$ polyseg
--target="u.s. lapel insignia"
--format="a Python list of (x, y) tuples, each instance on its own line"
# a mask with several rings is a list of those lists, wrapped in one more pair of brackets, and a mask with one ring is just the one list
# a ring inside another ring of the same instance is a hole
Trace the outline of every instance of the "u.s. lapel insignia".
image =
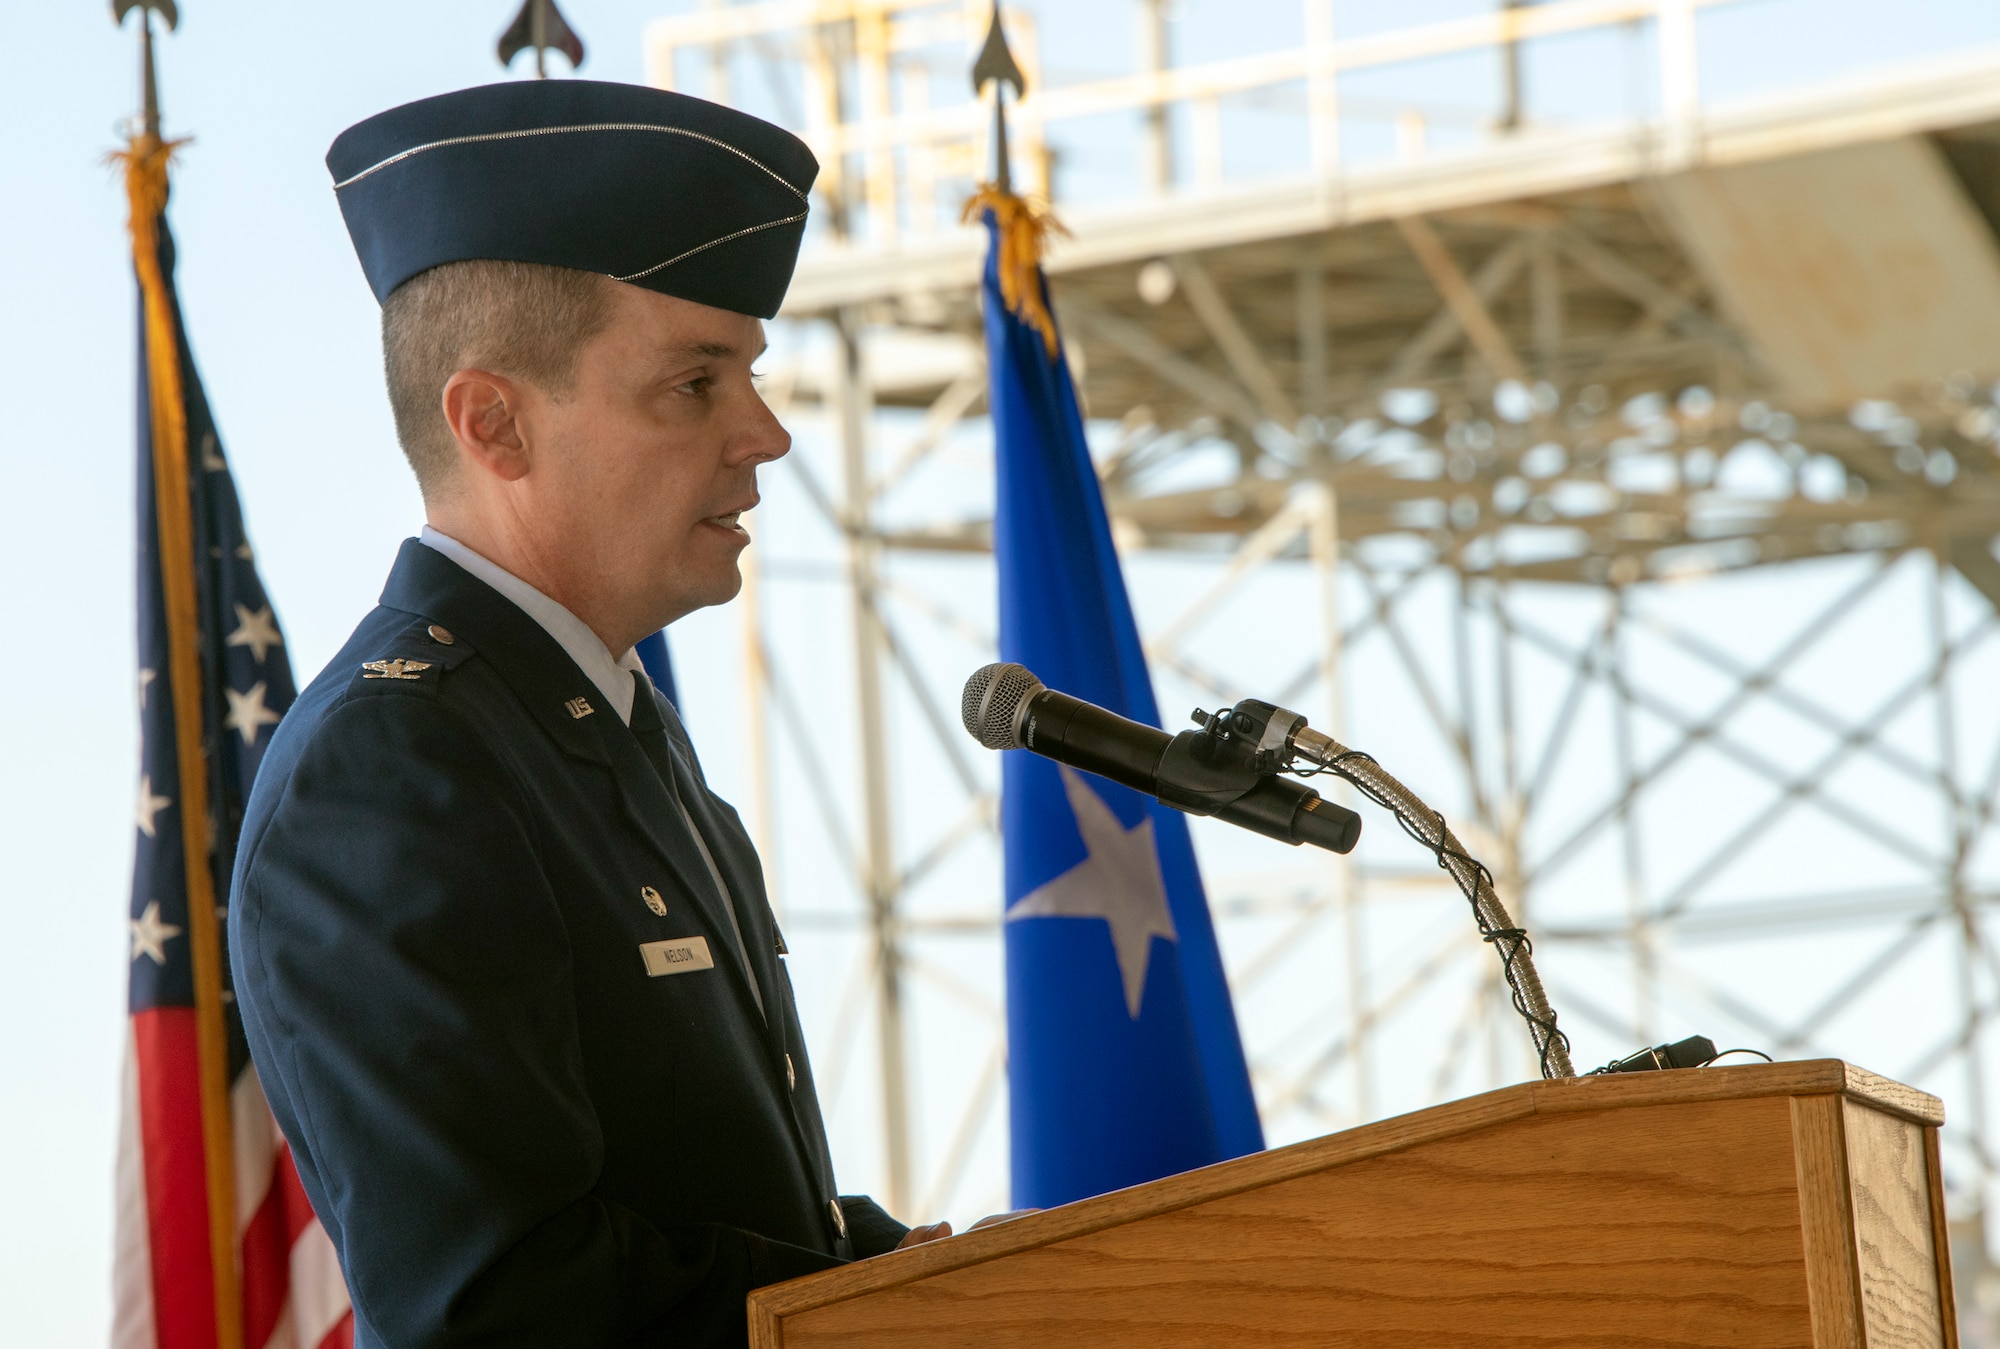
[(432, 668), (429, 662), (396, 658), (388, 660), (365, 662), (362, 666), (364, 679), (417, 680), (420, 672)]
[(646, 905), (655, 915), (663, 917), (667, 915), (667, 906), (659, 891), (649, 885), (641, 887), (641, 896)]
[(572, 719), (580, 720), (592, 714), (595, 709), (585, 697), (577, 697), (565, 702), (564, 706)]

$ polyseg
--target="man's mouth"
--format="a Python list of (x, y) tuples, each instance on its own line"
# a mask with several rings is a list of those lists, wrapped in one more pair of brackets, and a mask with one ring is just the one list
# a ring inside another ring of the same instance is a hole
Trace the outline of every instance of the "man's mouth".
[(740, 517), (743, 512), (740, 509), (705, 518), (704, 522), (721, 529), (741, 533)]

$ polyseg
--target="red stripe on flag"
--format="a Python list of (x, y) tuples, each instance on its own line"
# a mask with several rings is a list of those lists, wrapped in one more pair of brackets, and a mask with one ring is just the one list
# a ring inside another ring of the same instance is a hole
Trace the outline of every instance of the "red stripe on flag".
[(152, 1282), (157, 1349), (212, 1349), (214, 1342), (214, 1273), (209, 1250), (208, 1206), (197, 1057), (195, 1012), (192, 1008), (160, 1007), (137, 1012), (132, 1018), (138, 1076), (141, 1135), (149, 1225)]
[(354, 1333), (352, 1310), (344, 1314), (335, 1326), (323, 1339), (317, 1349), (353, 1349)]
[(316, 1220), (310, 1201), (297, 1174), (288, 1145), (282, 1145), (278, 1156), (273, 1191), (282, 1194), (286, 1219), (286, 1241), (289, 1248), (306, 1228)]
[[(242, 1279), (245, 1343), (250, 1346), (266, 1346), (284, 1311), (290, 1283), (290, 1240), (282, 1179), (275, 1174), (264, 1201), (241, 1234)], [(291, 1170), (288, 1158), (282, 1152), (274, 1162), (274, 1170), (282, 1174)]]
[(281, 1145), (273, 1161), (273, 1173), (263, 1202), (244, 1229), (241, 1239), (246, 1345), (255, 1346), (267, 1344), (285, 1312), (290, 1294), (292, 1250), (300, 1234), (316, 1221), (310, 1202), (299, 1180), (288, 1147)]

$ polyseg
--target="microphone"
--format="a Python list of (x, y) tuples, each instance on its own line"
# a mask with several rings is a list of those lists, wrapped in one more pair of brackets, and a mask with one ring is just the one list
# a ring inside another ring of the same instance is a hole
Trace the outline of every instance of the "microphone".
[(1342, 854), (1351, 851), (1358, 841), (1361, 817), (1300, 784), (1274, 775), (1283, 756), (1271, 751), (1288, 745), (1305, 721), (1291, 713), (1289, 725), (1274, 716), (1259, 732), (1255, 746), (1232, 732), (1224, 717), (1212, 718), (1205, 729), (1172, 735), (1049, 688), (1017, 663), (995, 663), (977, 670), (964, 686), (960, 714), (968, 733), (990, 750), (1022, 748), (1116, 782), (1187, 813), (1211, 816), (1294, 846), (1307, 843)]

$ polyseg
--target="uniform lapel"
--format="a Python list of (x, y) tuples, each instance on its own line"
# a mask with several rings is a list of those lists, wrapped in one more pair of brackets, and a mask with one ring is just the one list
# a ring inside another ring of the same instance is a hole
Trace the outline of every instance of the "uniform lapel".
[[(832, 1162), (804, 1059), (804, 1046), (790, 1044), (790, 1020), (796, 1013), (791, 1001), (789, 979), (778, 958), (778, 937), (756, 850), (732, 808), (706, 790), (684, 729), (672, 704), (662, 697), (655, 699), (665, 721), (682, 798), (736, 898), (736, 908), (742, 927), (745, 947), (763, 992), (768, 1040), (773, 1052), (772, 1066), (783, 1065), (791, 1123), (801, 1153), (829, 1188), (834, 1184)], [(798, 1094), (803, 1084), (808, 1095)]]
[[(404, 542), (381, 598), (382, 604), (440, 624), (462, 636), (497, 671), (531, 715), (566, 753), (609, 769), (626, 816), (667, 863), (670, 878), (726, 953), (717, 962), (730, 970), (741, 999), (753, 1016), (756, 1010), (722, 896), (715, 895), (699, 851), (652, 763), (595, 685), (555, 639), (517, 605), (437, 551), (412, 538)], [(718, 866), (731, 875), (718, 853)]]
[[(746, 1006), (755, 1015), (756, 999), (752, 997), (728, 912), (723, 907), (729, 899), (715, 892), (699, 849), (667, 787), (630, 730), (613, 715), (599, 724), (599, 736), (609, 758), (625, 812), (633, 824), (643, 831), (667, 860), (676, 884), (701, 916), (716, 945), (725, 949), (727, 958), (718, 962), (730, 969)], [(718, 855), (717, 862), (727, 881), (729, 872)], [(685, 780), (680, 784), (684, 799), (691, 794)]]
[(694, 823), (707, 842), (718, 867), (736, 899), (735, 908), (742, 930), (745, 950), (763, 996), (769, 1026), (781, 1052), (786, 1049), (780, 998), (783, 986), (776, 960), (776, 939), (760, 865), (753, 848), (733, 813), (711, 796), (694, 768), (690, 743), (670, 701), (655, 696), (668, 732), (680, 795)]
[[(767, 1035), (774, 1069), (782, 1064), (793, 1132), (802, 1155), (829, 1188), (834, 1184), (832, 1162), (804, 1061), (804, 1046), (790, 1045), (790, 1021), (795, 1015), (788, 976), (778, 961), (778, 937), (756, 850), (732, 808), (707, 790), (689, 740), (672, 703), (655, 692), (654, 699), (666, 728), (678, 789), (692, 821), (700, 831), (735, 899), (746, 951), (763, 994)], [(808, 1095), (799, 1096), (802, 1076)]]

